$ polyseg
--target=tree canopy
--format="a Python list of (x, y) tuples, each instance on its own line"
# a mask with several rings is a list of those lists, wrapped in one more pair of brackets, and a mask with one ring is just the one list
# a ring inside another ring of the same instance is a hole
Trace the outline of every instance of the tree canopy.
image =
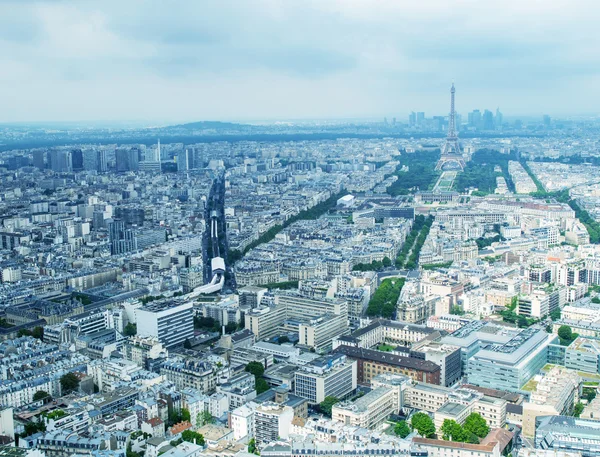
[(432, 420), (428, 414), (420, 412), (413, 415), (411, 419), (411, 425), (422, 437), (429, 438), (433, 437), (435, 434), (435, 426)]
[(265, 368), (263, 364), (261, 363), (256, 361), (252, 361), (247, 364), (245, 368), (245, 372), (249, 372), (255, 376), (262, 376), (264, 373)]
[(80, 381), (76, 374), (72, 373), (67, 373), (60, 378), (61, 391), (63, 395), (74, 391), (79, 388)]
[(411, 432), (409, 427), (406, 421), (402, 420), (402, 421), (397, 422), (394, 428), (394, 433), (402, 438), (406, 438), (410, 433)]
[(454, 420), (449, 419), (445, 419), (440, 429), (441, 434), (443, 440), (459, 442), (464, 442), (466, 437), (465, 430), (464, 432), (463, 427)]
[(204, 446), (205, 442), (203, 435), (201, 434), (188, 429), (182, 432), (182, 439), (187, 442), (194, 443), (200, 446)]
[(319, 405), (320, 410), (326, 415), (330, 417), (331, 417), (332, 411), (332, 407), (337, 403), (340, 401), (337, 397), (331, 396), (326, 396), (322, 402)]
[(124, 331), (124, 335), (127, 336), (132, 336), (136, 335), (137, 331), (137, 327), (136, 324), (130, 323), (129, 323), (125, 326)]
[(578, 333), (573, 333), (571, 327), (567, 325), (564, 325), (560, 326), (557, 333), (559, 337), (560, 341), (560, 344), (563, 345), (567, 346), (572, 342), (578, 337)]
[(41, 390), (40, 390), (36, 392), (35, 393), (33, 397), (33, 401), (36, 401), (44, 399), (48, 397), (50, 397), (50, 395), (48, 392)]
[(478, 413), (471, 413), (466, 419), (463, 427), (467, 432), (475, 435), (480, 438), (483, 438), (489, 434), (490, 428), (487, 423), (485, 419)]
[(379, 316), (392, 319), (396, 311), (397, 301), (403, 286), (405, 282), (404, 278), (389, 278), (382, 281), (381, 285), (377, 289), (370, 301), (367, 308), (367, 316)]

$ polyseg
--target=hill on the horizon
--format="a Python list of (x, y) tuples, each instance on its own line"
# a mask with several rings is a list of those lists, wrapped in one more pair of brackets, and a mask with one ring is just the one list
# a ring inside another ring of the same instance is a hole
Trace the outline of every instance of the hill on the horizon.
[(194, 122), (182, 124), (174, 125), (165, 128), (176, 128), (193, 130), (202, 129), (213, 129), (217, 130), (222, 129), (226, 129), (243, 127), (247, 126), (246, 124), (232, 123), (228, 122), (214, 121), (197, 121), (199, 122)]

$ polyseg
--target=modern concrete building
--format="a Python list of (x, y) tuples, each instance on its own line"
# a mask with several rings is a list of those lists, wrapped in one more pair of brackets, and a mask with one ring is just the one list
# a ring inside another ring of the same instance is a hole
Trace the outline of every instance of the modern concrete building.
[(294, 414), (291, 407), (271, 402), (267, 402), (255, 408), (253, 419), (254, 423), (253, 427), (255, 436), (256, 444), (259, 449), (268, 444), (283, 439), (288, 439)]
[(345, 314), (325, 314), (325, 315), (313, 318), (302, 323), (300, 323), (298, 332), (299, 338), (298, 344), (314, 349), (318, 352), (332, 349), (332, 341), (336, 338), (349, 332), (348, 321), (348, 316)]
[(175, 346), (181, 345), (188, 339), (193, 338), (194, 334), (193, 311), (193, 306), (191, 302), (187, 302), (168, 300), (161, 300), (147, 304), (136, 311), (137, 325), (137, 335), (144, 337), (154, 337), (167, 348)]
[(461, 380), (462, 376), (461, 350), (458, 346), (454, 346), (437, 342), (428, 338), (418, 343), (412, 345), (410, 353), (412, 357), (420, 358), (434, 363), (440, 367), (441, 371), (440, 373), (441, 385), (447, 386), (451, 386)]
[(321, 357), (301, 367), (301, 369), (295, 373), (295, 394), (300, 397), (307, 399), (310, 404), (316, 404), (320, 403), (328, 396), (333, 396), (339, 399), (345, 398), (357, 388), (357, 365), (356, 361), (349, 359), (344, 355), (339, 353)]
[(374, 429), (387, 419), (394, 411), (396, 403), (394, 390), (386, 387), (377, 387), (358, 399), (350, 402), (343, 402), (335, 404), (332, 409), (332, 419), (343, 423), (347, 425), (356, 426), (370, 429)]
[(600, 342), (593, 340), (579, 337), (568, 346), (565, 352), (565, 367), (573, 370), (596, 374), (600, 373)]
[(499, 389), (516, 392), (546, 364), (548, 359), (548, 346), (557, 340), (556, 335), (547, 334), (542, 328), (531, 327), (518, 333), (504, 343), (482, 345), (481, 349), (468, 359), (467, 368), (467, 374), (468, 382), (479, 386)]
[(536, 449), (546, 449), (555, 451), (580, 452), (582, 457), (600, 457), (600, 421), (592, 420), (587, 420), (566, 416), (539, 416), (536, 420), (536, 424), (534, 444)]
[[(407, 407), (435, 414), (436, 421), (441, 425), (444, 419), (453, 419), (460, 423), (471, 413), (479, 413), (488, 423), (492, 427), (502, 427), (506, 424), (507, 412), (507, 401), (501, 398), (496, 398), (486, 395), (473, 389), (463, 387), (455, 389), (423, 383), (418, 383), (406, 388), (404, 395), (405, 403)], [(456, 405), (466, 406), (460, 408)]]

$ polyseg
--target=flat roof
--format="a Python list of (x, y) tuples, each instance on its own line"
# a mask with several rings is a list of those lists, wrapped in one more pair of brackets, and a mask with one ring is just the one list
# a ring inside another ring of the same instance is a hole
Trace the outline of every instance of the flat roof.
[(440, 371), (440, 367), (434, 363), (429, 361), (409, 357), (405, 357), (386, 352), (342, 345), (337, 348), (332, 352), (336, 353), (343, 354), (351, 358), (367, 360), (380, 363), (421, 371), (434, 373)]

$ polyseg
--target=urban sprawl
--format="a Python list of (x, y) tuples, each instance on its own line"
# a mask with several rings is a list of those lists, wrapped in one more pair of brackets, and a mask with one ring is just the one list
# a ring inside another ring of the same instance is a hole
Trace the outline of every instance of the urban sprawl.
[(197, 141), (175, 142), (167, 129), (160, 140), (141, 130), (134, 145), (123, 136), (112, 143), (74, 131), (75, 143), (41, 145), (45, 134), (37, 132), (33, 146), (17, 128), (3, 132), (11, 141), (0, 152), (0, 456), (58, 457), (335, 456), (488, 457), (600, 457), (600, 219), (600, 141), (594, 121), (550, 119), (505, 121), (500, 111), (472, 111), (465, 120), (455, 114), (453, 86), (450, 116), (430, 118), (412, 112), (406, 124), (393, 120), (366, 126), (354, 137), (346, 124), (328, 139), (314, 125), (295, 132), (292, 126), (277, 126), (271, 139), (266, 125), (260, 139), (228, 139), (229, 129), (206, 141), (197, 130), (219, 128), (200, 124), (188, 131)]

